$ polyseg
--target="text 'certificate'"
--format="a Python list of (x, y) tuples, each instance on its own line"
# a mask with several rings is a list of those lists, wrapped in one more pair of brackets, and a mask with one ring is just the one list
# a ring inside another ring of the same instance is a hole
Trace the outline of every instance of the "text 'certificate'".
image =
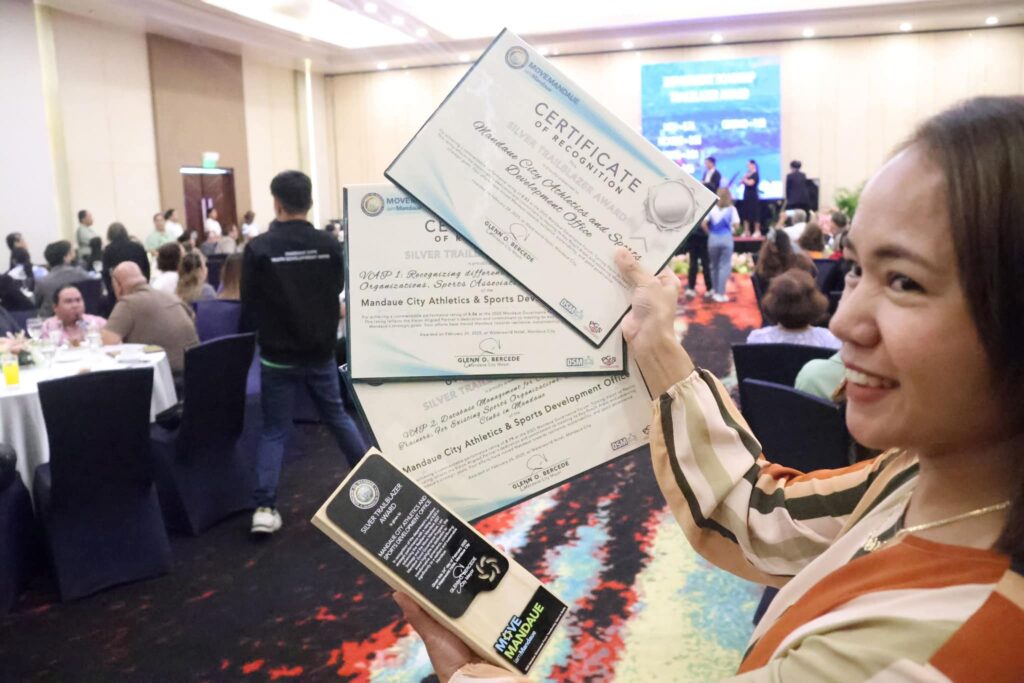
[(630, 295), (614, 264), (614, 249), (622, 245), (651, 272), (661, 269), (717, 199), (709, 191), (582, 90), (513, 33), (503, 31), (384, 173), (453, 227), (596, 346), (604, 342), (628, 309)]

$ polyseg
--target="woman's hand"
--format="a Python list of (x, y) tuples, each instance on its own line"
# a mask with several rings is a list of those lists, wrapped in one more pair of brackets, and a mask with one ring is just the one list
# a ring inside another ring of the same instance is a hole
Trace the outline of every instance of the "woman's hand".
[(395, 592), (392, 597), (402, 610), (406, 619), (421, 637), (426, 647), (430, 660), (441, 683), (447, 682), (457, 670), (466, 664), (474, 662), (482, 662), (459, 637), (448, 630), (420, 608), (412, 598), (402, 592)]
[(652, 394), (659, 395), (692, 372), (694, 366), (676, 337), (674, 324), (680, 286), (678, 278), (672, 271), (664, 270), (656, 277), (644, 269), (625, 248), (616, 249), (615, 259), (621, 275), (633, 291), (630, 310), (621, 322), (621, 331), (642, 372)]

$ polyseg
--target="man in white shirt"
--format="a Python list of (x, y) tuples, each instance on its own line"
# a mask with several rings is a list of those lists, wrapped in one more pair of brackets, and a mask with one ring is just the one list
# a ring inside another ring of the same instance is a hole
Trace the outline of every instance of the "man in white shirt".
[(177, 221), (176, 210), (172, 208), (165, 210), (163, 215), (165, 220), (165, 230), (174, 240), (178, 240), (184, 232), (184, 228), (181, 223)]
[(243, 237), (247, 240), (251, 239), (259, 234), (259, 227), (255, 222), (255, 215), (253, 211), (249, 210), (243, 215), (243, 224), (241, 229)]
[(207, 217), (204, 224), (204, 227), (208, 240), (210, 235), (215, 235), (219, 238), (222, 234), (221, 224), (219, 222), (219, 216), (216, 208), (212, 206), (207, 213)]

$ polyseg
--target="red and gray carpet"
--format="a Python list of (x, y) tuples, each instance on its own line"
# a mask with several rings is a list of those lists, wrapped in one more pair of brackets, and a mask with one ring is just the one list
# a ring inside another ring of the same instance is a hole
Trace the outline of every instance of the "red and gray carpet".
[[(166, 577), (116, 588), (71, 604), (58, 603), (51, 580), (41, 576), (24, 596), (15, 612), (0, 619), (0, 681), (139, 681), (336, 680), (380, 683), (418, 681), (432, 675), (425, 652), (391, 600), (388, 588), (311, 526), (307, 520), (346, 473), (327, 433), (312, 425), (300, 429), (301, 455), (287, 461), (281, 482), (283, 530), (262, 543), (248, 539), (248, 515), (231, 518), (197, 539), (173, 538), (175, 571)], [(752, 628), (750, 619), (762, 589), (714, 568), (693, 553), (666, 508), (644, 452), (627, 457), (477, 524), (481, 531), (504, 546), (570, 605), (570, 612), (533, 671), (539, 681), (712, 681), (734, 672)], [(733, 277), (730, 305), (691, 302), (681, 307), (677, 326), (696, 362), (729, 381), (732, 373), (729, 344), (742, 341), (759, 320), (748, 278)]]

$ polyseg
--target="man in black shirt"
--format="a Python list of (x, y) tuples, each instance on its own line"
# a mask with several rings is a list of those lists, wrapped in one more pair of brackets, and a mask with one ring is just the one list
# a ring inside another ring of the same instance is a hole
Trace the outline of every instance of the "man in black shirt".
[(266, 232), (252, 239), (243, 253), (241, 293), (243, 329), (256, 329), (260, 350), (263, 427), (256, 457), (257, 482), (252, 533), (269, 534), (281, 527), (281, 518), (276, 508), (276, 495), (285, 442), (291, 427), (294, 393), (302, 387), (308, 388), (322, 419), (331, 430), (348, 463), (355, 464), (368, 448), (356, 424), (345, 412), (341, 401), (338, 369), (334, 359), (344, 273), (341, 245), (325, 232), (317, 230), (305, 219), (312, 204), (310, 179), (298, 170), (279, 173), (271, 183), (276, 219)]
[(786, 178), (786, 185), (785, 196), (787, 209), (801, 209), (805, 211), (810, 211), (810, 197), (807, 178), (801, 170), (802, 165), (800, 161), (794, 159), (790, 165), (790, 172)]

